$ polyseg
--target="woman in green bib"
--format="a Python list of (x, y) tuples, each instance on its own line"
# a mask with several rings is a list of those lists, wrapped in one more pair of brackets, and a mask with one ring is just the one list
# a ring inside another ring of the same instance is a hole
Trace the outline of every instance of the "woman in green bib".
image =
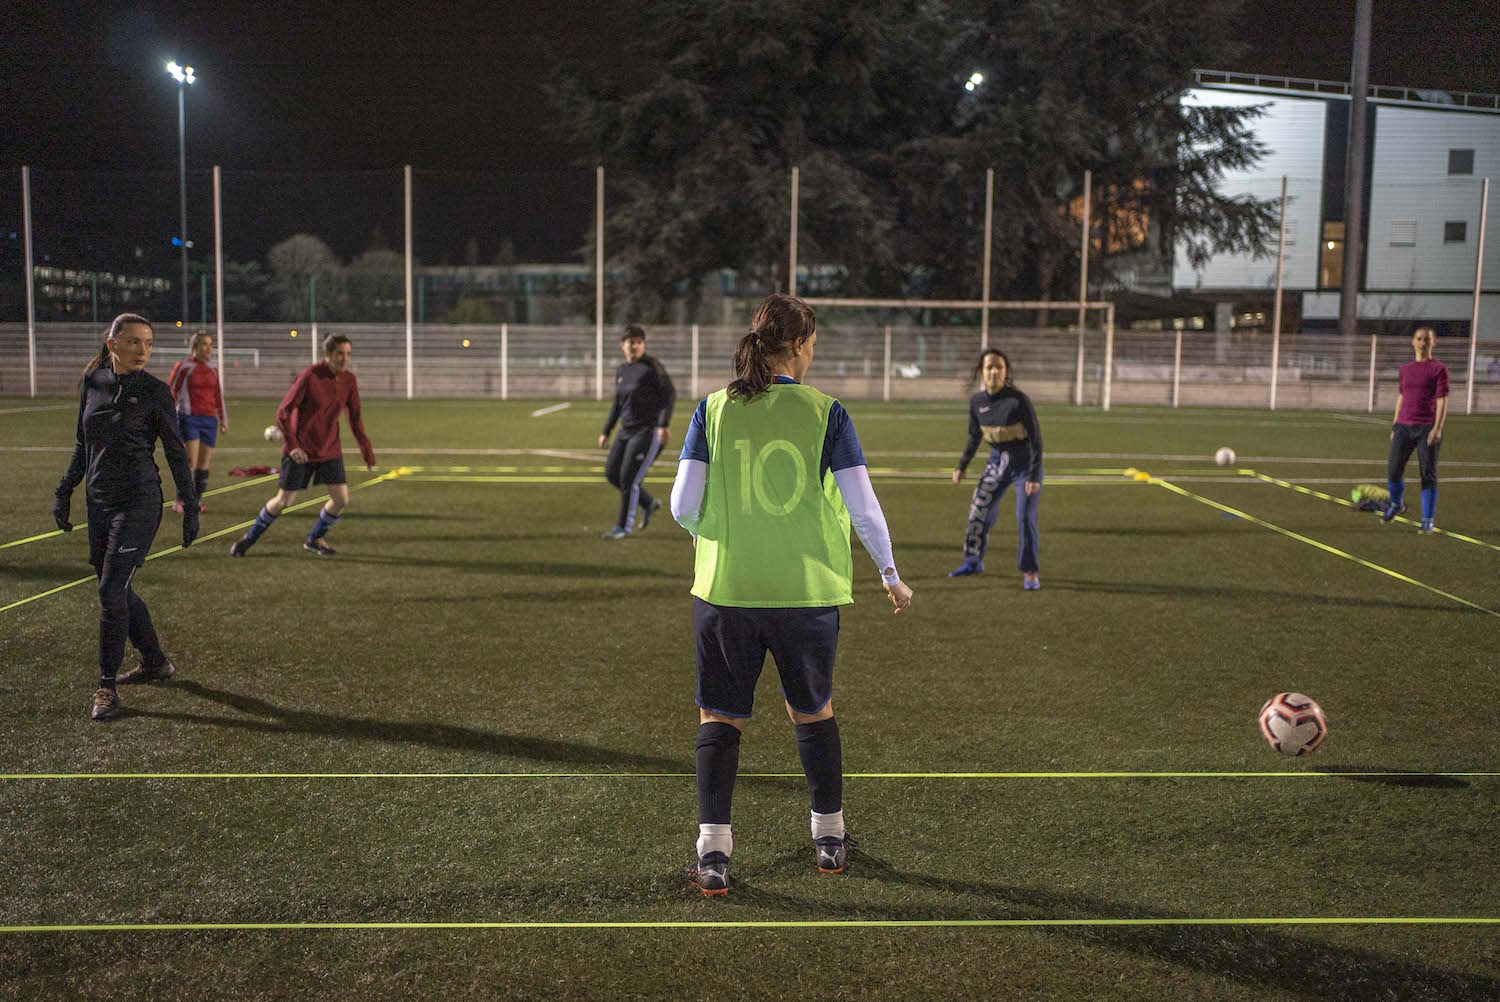
[(848, 840), (843, 817), (841, 744), (832, 704), (832, 680), (841, 606), (852, 603), (851, 524), (874, 561), (897, 614), (911, 606), (912, 593), (896, 573), (888, 530), (850, 417), (837, 400), (803, 384), (817, 339), (814, 310), (796, 297), (775, 293), (760, 304), (734, 355), (735, 381), (698, 404), (685, 439), (670, 502), (674, 519), (695, 536), (694, 621), (699, 717), (696, 764), (699, 812), (695, 883), (707, 895), (727, 894), (727, 868), (733, 845), (730, 812), (742, 731), (752, 712), (755, 686), (769, 651), (775, 662), (810, 792), (812, 833), (819, 871), (838, 874), (846, 865)]

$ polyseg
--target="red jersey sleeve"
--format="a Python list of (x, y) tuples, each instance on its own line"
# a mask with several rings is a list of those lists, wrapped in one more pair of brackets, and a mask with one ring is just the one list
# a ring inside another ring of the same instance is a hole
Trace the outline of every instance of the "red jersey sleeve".
[(298, 406), (306, 392), (311, 368), (302, 371), (284, 396), (276, 412), (275, 420), (284, 437), (284, 453), (289, 455), (291, 451), (302, 447), (297, 440), (297, 430), (294, 420)]
[(355, 377), (350, 373), (350, 389), (347, 404), (350, 426), (359, 446), (362, 458), (367, 466), (376, 466), (376, 460), (372, 445), (366, 433), (362, 423), (360, 398)]

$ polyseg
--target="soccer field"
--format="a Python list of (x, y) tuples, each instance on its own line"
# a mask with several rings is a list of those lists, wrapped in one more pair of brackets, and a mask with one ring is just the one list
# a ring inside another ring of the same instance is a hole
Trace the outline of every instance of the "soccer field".
[[(367, 475), (344, 429), (353, 498), (326, 561), (300, 548), (322, 492), (309, 490), (242, 561), (226, 551), (275, 486), (226, 476), (231, 466), (279, 463), (279, 448), (262, 440), (275, 400), (232, 401), (233, 434), (220, 438), (200, 541), (184, 552), (170, 510), (136, 584), (180, 673), (167, 685), (124, 687), (121, 719), (90, 723), (99, 615), (82, 531), (53, 535), (49, 507), (75, 428), (72, 400), (0, 398), (0, 445), (9, 497), (0, 524), (0, 997), (743, 997), (1500, 998), (1500, 674), (1500, 417), (1449, 419), (1435, 536), (1335, 503), (1357, 482), (1383, 483), (1388, 421), (1378, 414), (1042, 407), (1041, 592), (1021, 592), (1011, 498), (1004, 499), (983, 577), (954, 581), (973, 477), (957, 488), (947, 478), (965, 439), (965, 404), (849, 404), (915, 605), (894, 618), (869, 558), (855, 543), (855, 605), (843, 614), (835, 697), (844, 740), (845, 813), (858, 844), (845, 875), (814, 870), (805, 786), (772, 669), (743, 742), (730, 896), (706, 900), (683, 878), (696, 832), (690, 539), (665, 513), (631, 540), (601, 542), (618, 506), (593, 445), (608, 404), (528, 402), (366, 400), (364, 418), (382, 467)], [(1290, 760), (1269, 750), (1254, 721), (1264, 700), (1285, 689), (1309, 693), (1326, 709), (1330, 736), (1316, 755)], [(691, 409), (684, 401), (649, 488), (665, 499)], [(1238, 451), (1237, 466), (1212, 464), (1219, 445)]]

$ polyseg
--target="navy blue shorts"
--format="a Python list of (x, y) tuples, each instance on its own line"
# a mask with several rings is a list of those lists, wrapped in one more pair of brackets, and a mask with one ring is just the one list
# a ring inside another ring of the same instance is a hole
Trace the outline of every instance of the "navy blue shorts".
[(140, 566), (144, 563), (162, 520), (162, 496), (158, 486), (142, 492), (128, 504), (117, 507), (108, 507), (92, 504), (87, 505), (89, 548), (89, 563), (99, 569), (108, 557), (117, 555)]
[(693, 610), (697, 677), (696, 703), (701, 709), (730, 718), (751, 717), (755, 688), (768, 651), (776, 663), (784, 699), (796, 711), (811, 715), (823, 709), (832, 697), (832, 682), (839, 627), (839, 606), (808, 608), (746, 608), (715, 606), (695, 597)]
[(346, 484), (347, 480), (342, 457), (317, 462), (297, 463), (288, 456), (284, 456), (280, 470), (278, 485), (280, 489), (291, 491), (301, 491), (311, 484), (332, 485)]
[(215, 446), (218, 429), (218, 419), (212, 416), (179, 414), (178, 419), (180, 435), (184, 442), (194, 440), (198, 440), (211, 448)]

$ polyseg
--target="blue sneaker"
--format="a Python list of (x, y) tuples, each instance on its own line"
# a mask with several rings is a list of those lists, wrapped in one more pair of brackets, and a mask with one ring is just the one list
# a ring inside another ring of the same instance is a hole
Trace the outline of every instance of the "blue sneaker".
[(629, 537), (630, 533), (622, 527), (617, 526), (602, 534), (601, 539), (606, 540), (621, 540)]
[(1036, 591), (1040, 590), (1040, 585), (1039, 576), (1033, 573), (1023, 575), (1023, 590), (1030, 591)]
[(983, 573), (984, 567), (982, 560), (975, 558), (965, 558), (963, 562), (955, 569), (948, 574), (948, 577), (953, 578), (968, 576)]
[(1403, 512), (1405, 511), (1405, 505), (1398, 505), (1393, 501), (1387, 503), (1382, 513), (1381, 518), (1384, 523), (1390, 523)]
[(1423, 533), (1430, 534), (1435, 530), (1434, 519), (1426, 518), (1422, 520), (1419, 531)]

